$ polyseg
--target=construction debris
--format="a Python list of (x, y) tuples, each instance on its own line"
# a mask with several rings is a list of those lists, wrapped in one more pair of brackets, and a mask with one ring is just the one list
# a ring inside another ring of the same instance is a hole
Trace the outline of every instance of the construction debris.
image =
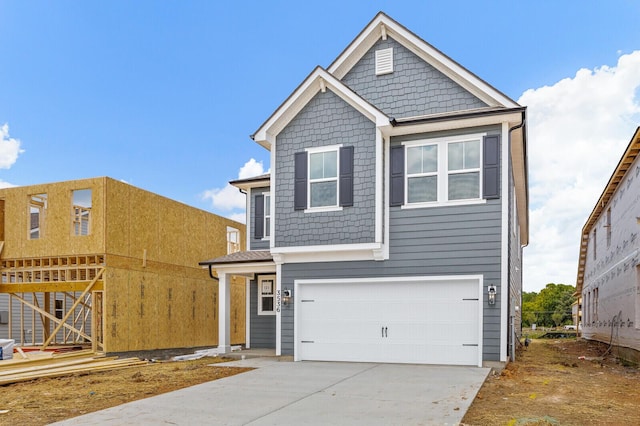
[[(195, 354), (190, 354), (171, 357), (173, 361), (179, 361), (196, 360), (205, 357), (216, 357), (220, 355), (219, 348), (213, 348), (209, 349), (198, 350), (193, 353)], [(231, 346), (231, 351), (239, 351), (243, 348), (239, 345), (235, 346)]]
[(26, 358), (16, 358), (0, 362), (0, 385), (21, 382), (44, 377), (55, 377), (80, 373), (119, 369), (148, 364), (147, 360), (143, 361), (138, 358), (129, 358), (107, 357), (103, 354), (94, 352), (90, 350), (78, 350), (78, 351), (55, 353), (57, 352), (22, 352)]

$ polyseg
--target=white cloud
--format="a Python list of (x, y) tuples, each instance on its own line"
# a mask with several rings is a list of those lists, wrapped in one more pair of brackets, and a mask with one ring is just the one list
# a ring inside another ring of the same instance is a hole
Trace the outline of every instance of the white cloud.
[(240, 168), (238, 178), (241, 179), (246, 179), (252, 177), (258, 176), (264, 174), (264, 168), (262, 162), (258, 162), (252, 158)]
[(8, 182), (1, 180), (0, 181), (0, 189), (5, 188), (9, 188), (17, 186), (17, 185), (12, 184)]
[(581, 229), (613, 171), (640, 121), (640, 50), (630, 54), (619, 56), (617, 66), (603, 66), (594, 70), (580, 69), (573, 78), (566, 78), (553, 85), (525, 91), (518, 103), (528, 106), (528, 142), (530, 189), (530, 243), (524, 253), (524, 291), (538, 291), (550, 282), (575, 285)]
[(17, 139), (9, 137), (9, 127), (6, 123), (0, 127), (0, 169), (9, 169), (16, 162), (19, 155), (25, 151), (20, 148), (21, 142)]
[[(245, 223), (245, 215), (243, 212), (245, 209), (245, 195), (239, 192), (238, 188), (228, 184), (222, 188), (215, 188), (205, 191), (202, 195), (203, 200), (211, 200), (213, 208), (227, 212), (229, 212), (228, 217), (234, 220)], [(258, 162), (252, 158), (239, 169), (238, 179), (244, 179), (260, 175), (265, 173), (262, 162)]]
[(227, 218), (241, 223), (246, 224), (246, 214), (244, 213), (234, 213), (226, 216)]

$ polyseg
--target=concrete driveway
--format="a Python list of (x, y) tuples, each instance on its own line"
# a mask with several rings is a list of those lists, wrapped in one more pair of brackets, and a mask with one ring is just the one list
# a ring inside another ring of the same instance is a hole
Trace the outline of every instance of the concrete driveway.
[(57, 425), (315, 425), (458, 425), (490, 371), (489, 368), (392, 364), (317, 362), (281, 362), (273, 358), (256, 358), (231, 362), (224, 365), (258, 367), (252, 371), (104, 410), (54, 424)]

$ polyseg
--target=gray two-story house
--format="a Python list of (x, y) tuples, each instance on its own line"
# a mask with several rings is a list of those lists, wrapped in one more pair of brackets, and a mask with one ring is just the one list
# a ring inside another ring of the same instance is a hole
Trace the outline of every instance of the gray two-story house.
[(218, 275), (220, 290), (220, 351), (229, 351), (229, 275), (247, 276), (247, 347), (274, 348), (277, 355), (293, 355), (295, 360), (311, 360), (480, 365), (488, 361), (506, 361), (512, 352), (513, 337), (519, 333), (522, 283), (522, 248), (528, 244), (528, 215), (526, 110), (385, 14), (380, 12), (328, 68), (317, 67), (251, 137), (270, 152), (271, 169), (268, 175), (230, 182), (247, 194), (247, 251), (201, 262)]

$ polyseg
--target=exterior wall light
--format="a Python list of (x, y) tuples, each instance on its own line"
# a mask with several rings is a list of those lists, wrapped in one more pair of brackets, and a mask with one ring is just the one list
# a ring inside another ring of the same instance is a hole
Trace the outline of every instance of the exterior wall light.
[(289, 304), (291, 297), (291, 290), (287, 289), (284, 289), (283, 292), (283, 303), (285, 306)]
[(496, 287), (495, 285), (492, 285), (488, 286), (488, 304), (491, 305), (495, 305), (496, 299)]

